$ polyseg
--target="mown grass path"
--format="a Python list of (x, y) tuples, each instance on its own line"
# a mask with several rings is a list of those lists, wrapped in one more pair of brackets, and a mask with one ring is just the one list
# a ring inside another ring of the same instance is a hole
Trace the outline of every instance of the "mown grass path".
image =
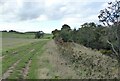
[[(38, 69), (36, 61), (37, 61), (36, 57), (39, 55), (41, 55), (43, 51), (43, 47), (46, 43), (49, 40), (39, 40), (41, 41), (33, 42), (31, 43), (14, 49), (12, 49), (8, 51), (3, 52), (3, 56), (4, 54), (5, 56), (2, 60), (2, 73), (4, 76), (7, 75), (7, 77), (2, 77), (5, 79), (18, 79), (23, 78), (23, 79), (27, 78), (31, 78), (31, 75), (33, 79), (35, 78), (37, 73), (36, 72), (37, 67)], [(13, 67), (15, 68), (9, 69), (9, 68), (13, 66), (18, 60), (19, 62)], [(13, 70), (11, 71), (9, 73), (9, 70)]]

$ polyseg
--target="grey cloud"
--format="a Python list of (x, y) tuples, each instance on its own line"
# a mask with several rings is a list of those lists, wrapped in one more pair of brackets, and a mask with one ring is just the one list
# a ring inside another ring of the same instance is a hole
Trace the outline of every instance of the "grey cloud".
[(38, 17), (42, 14), (44, 13), (44, 6), (43, 8), (44, 5), (37, 2), (24, 2), (22, 8), (20, 8), (20, 9), (17, 15), (18, 15), (19, 19), (21, 20), (25, 20), (34, 19)]
[(55, 5), (49, 8), (47, 8), (45, 9), (45, 13), (49, 19), (55, 20), (60, 19), (64, 16), (65, 12), (62, 12), (60, 9), (66, 5), (58, 4), (60, 5)]
[[(87, 17), (91, 15), (92, 13), (92, 15), (96, 14), (94, 15), (98, 14), (95, 12), (99, 10), (99, 6), (100, 6), (104, 3), (100, 3), (98, 2), (97, 4), (93, 2), (88, 2), (84, 3), (79, 0), (74, 1), (70, 0), (66, 1), (63, 0), (62, 2), (53, 4), (53, 5), (47, 7), (44, 3), (46, 2), (43, 0), (23, 0), (22, 3), (22, 4), (19, 8), (19, 5), (13, 5), (11, 8), (6, 8), (5, 12), (3, 9), (4, 13), (11, 13), (6, 15), (7, 16), (9, 16), (7, 17), (6, 18), (11, 21), (11, 19), (12, 18), (12, 20), (18, 20), (22, 21), (25, 20), (37, 19), (37, 18), (41, 16), (39, 15), (45, 15), (48, 19), (49, 20), (58, 20), (68, 17), (74, 17), (72, 18), (78, 17), (79, 14), (79, 18), (83, 17)], [(15, 17), (8, 17), (10, 16), (11, 14), (15, 16)], [(11, 2), (10, 1), (8, 5), (12, 4), (10, 3), (14, 4)], [(15, 4), (16, 3), (15, 0), (13, 0)], [(5, 4), (6, 2), (2, 0), (4, 3)], [(63, 8), (64, 8), (64, 10), (60, 10)], [(1, 5), (4, 6), (5, 8), (5, 5)], [(97, 6), (98, 8), (95, 7)], [(93, 5), (94, 3), (94, 7)], [(18, 6), (18, 8), (16, 7)]]
[[(45, 8), (46, 10), (45, 14), (47, 14), (48, 18), (54, 20), (58, 20), (64, 18), (62, 17), (71, 16), (75, 16), (76, 14), (80, 14), (81, 13), (80, 6), (81, 6), (80, 2), (72, 1), (68, 0), (70, 1), (68, 1), (65, 3), (57, 4), (53, 4), (55, 5), (48, 7), (50, 8)], [(62, 11), (61, 8), (65, 8), (66, 9)]]
[[(86, 9), (83, 7), (87, 6), (78, 1), (70, 1), (70, 0), (66, 2), (66, 4), (63, 3), (54, 5), (49, 8), (46, 9), (46, 13), (49, 18), (54, 20), (61, 19), (65, 17), (74, 17), (78, 14), (80, 14), (84, 13), (85, 14), (83, 15), (88, 14), (83, 12), (85, 11), (82, 11)], [(67, 8), (63, 11), (61, 11), (62, 6), (63, 7)]]

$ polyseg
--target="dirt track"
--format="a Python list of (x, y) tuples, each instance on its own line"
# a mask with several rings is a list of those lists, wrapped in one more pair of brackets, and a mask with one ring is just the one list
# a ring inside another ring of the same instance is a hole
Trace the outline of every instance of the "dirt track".
[(64, 79), (69, 78), (73, 78), (71, 79), (79, 78), (79, 76), (77, 76), (74, 70), (68, 65), (67, 66), (67, 62), (62, 58), (61, 58), (58, 50), (56, 45), (52, 39), (51, 41), (46, 44), (44, 48), (46, 49), (46, 50), (39, 59), (40, 70), (39, 68), (38, 73), (39, 71), (38, 76), (40, 79), (50, 78), (48, 79), (53, 78), (61, 78), (63, 79), (66, 78)]
[[(75, 44), (72, 47), (73, 52), (67, 54), (72, 56), (72, 54), (76, 55), (78, 57), (82, 57), (82, 60), (76, 60), (79, 61), (78, 64), (74, 62), (75, 63), (70, 63), (70, 61), (69, 57), (64, 56), (65, 54), (63, 56), (62, 52), (60, 52), (57, 46), (53, 40), (50, 40), (44, 47), (45, 51), (44, 52), (39, 58), (38, 56), (39, 61), (38, 62), (40, 68), (38, 70), (38, 78), (41, 79), (52, 79), (56, 78), (69, 79), (77, 79), (91, 78), (100, 78), (102, 77), (106, 79), (111, 78), (118, 77), (117, 74), (118, 71), (117, 66), (117, 62), (116, 60), (104, 55), (103, 55), (98, 51), (92, 50), (81, 45)], [(67, 50), (70, 52), (70, 49)], [(99, 60), (99, 63), (96, 62)], [(99, 69), (99, 74), (98, 72)], [(107, 73), (109, 74), (106, 74)]]

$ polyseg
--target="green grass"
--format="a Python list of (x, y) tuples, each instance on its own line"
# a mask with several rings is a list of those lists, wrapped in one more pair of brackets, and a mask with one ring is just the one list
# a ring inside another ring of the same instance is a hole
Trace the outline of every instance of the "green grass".
[[(14, 33), (8, 32), (2, 32), (2, 36), (0, 36), (0, 40), (2, 41), (2, 49), (0, 50), (5, 51), (6, 51), (10, 49), (11, 49), (24, 45), (34, 42), (41, 40), (39, 39), (34, 39), (35, 35), (34, 33), (28, 33), (22, 34), (16, 33), (12, 32)], [(42, 37), (42, 41), (44, 39), (51, 39), (52, 38), (52, 34), (45, 34), (43, 38)]]
[[(28, 48), (33, 45), (27, 45), (23, 47), (23, 46), (15, 49), (10, 50), (9, 52), (6, 53), (6, 52), (3, 52), (4, 55), (6, 56), (3, 58), (3, 60), (2, 60), (2, 66), (3, 66), (2, 73), (4, 73), (10, 66), (18, 60), (21, 59), (24, 55), (27, 54), (30, 50), (32, 50), (32, 48)], [(18, 53), (17, 54), (13, 54), (14, 51), (18, 51)], [(21, 57), (21, 58), (20, 57)]]
[(23, 38), (32, 39), (36, 36), (35, 35), (34, 33), (28, 33), (22, 34), (11, 32), (2, 32), (2, 38)]
[(38, 74), (37, 71), (39, 69), (38, 60), (39, 60), (38, 57), (43, 53), (44, 49), (43, 48), (42, 49), (43, 45), (47, 42), (45, 41), (39, 45), (40, 46), (36, 48), (39, 50), (36, 50), (36, 52), (32, 60), (32, 62), (30, 66), (30, 71), (29, 69), (28, 77), (26, 78), (31, 79), (37, 79), (38, 78), (37, 75)]
[[(35, 58), (42, 53), (42, 49), (43, 45), (49, 40), (42, 40), (38, 42), (33, 43), (35, 44), (30, 44), (23, 47), (22, 45), (21, 49), (22, 47), (22, 50), (18, 52), (21, 52), (15, 55), (11, 56), (8, 54), (6, 54), (6, 56), (3, 60), (3, 66), (4, 70), (3, 68), (3, 73), (14, 63), (18, 60), (21, 59), (20, 61), (15, 68), (15, 69), (11, 75), (10, 74), (9, 79), (21, 78), (22, 76), (23, 75), (19, 72), (23, 70), (21, 69), (25, 67), (27, 62), (28, 62), (31, 57), (32, 61), (31, 65), (30, 70), (29, 76), (32, 76), (32, 78), (36, 77), (37, 73), (35, 70), (39, 67), (37, 67), (37, 61), (39, 61)], [(36, 49), (34, 51), (30, 52), (32, 49)], [(16, 50), (18, 50), (17, 48)]]
[(44, 39), (52, 39), (53, 35), (51, 34), (45, 34), (43, 38)]
[[(2, 32), (2, 36), (0, 36), (2, 38), (16, 38), (29, 39), (34, 39), (35, 37), (35, 33), (27, 33), (21, 34), (13, 32)], [(51, 39), (53, 35), (51, 34), (44, 34), (44, 37), (41, 39)]]
[(16, 48), (20, 46), (26, 45), (33, 42), (39, 41), (41, 39), (26, 39), (22, 38), (24, 39), (20, 38), (2, 38), (2, 51), (6, 51), (10, 49)]
[[(38, 61), (37, 57), (42, 54), (43, 50), (43, 47), (47, 42), (48, 41), (52, 38), (52, 35), (50, 34), (45, 34), (43, 38), (41, 39), (33, 39), (35, 35), (32, 33), (22, 34), (14, 33), (10, 33), (4, 32), (3, 31), (2, 36), (0, 39), (2, 40), (2, 56), (4, 56), (4, 58), (2, 60), (2, 74), (4, 74), (8, 69), (10, 67), (19, 60), (20, 60), (20, 61), (15, 68), (11, 74), (11, 75), (7, 78), (12, 79), (18, 78), (16, 79), (23, 77), (21, 72), (24, 67), (26, 67), (26, 65), (31, 58), (32, 60), (30, 67), (29, 73), (27, 78), (29, 79), (29, 78), (33, 79), (36, 78), (37, 80), (37, 72), (36, 72), (38, 68), (37, 61)], [(30, 52), (30, 51), (34, 49), (34, 51)]]

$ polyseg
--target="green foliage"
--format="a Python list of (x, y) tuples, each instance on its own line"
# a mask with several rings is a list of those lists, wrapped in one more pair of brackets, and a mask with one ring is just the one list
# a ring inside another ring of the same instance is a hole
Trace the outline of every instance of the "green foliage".
[(61, 37), (64, 42), (70, 42), (72, 40), (71, 37), (71, 32), (67, 30), (62, 30), (64, 31), (61, 31), (59, 36)]
[(79, 42), (80, 43), (84, 45), (89, 47), (91, 42), (94, 42), (96, 38), (95, 37), (95, 33), (94, 28), (85, 26), (86, 27), (83, 27), (78, 30)]
[(35, 34), (35, 38), (42, 38), (44, 36), (44, 32), (43, 31), (39, 31)]
[(71, 34), (72, 30), (71, 30), (70, 26), (69, 26), (66, 24), (64, 24), (61, 29), (61, 30), (54, 29), (56, 30), (52, 31), (53, 37), (53, 38), (58, 39), (63, 38), (61, 39), (65, 42), (71, 42), (72, 40)]
[(61, 29), (61, 32), (63, 30), (70, 31), (71, 29), (69, 25), (65, 24), (64, 24)]
[[(65, 42), (73, 42), (81, 44), (87, 47), (89, 47), (93, 49), (99, 49), (97, 50), (104, 49), (108, 51), (112, 49), (111, 48), (109, 44), (107, 43), (106, 38), (109, 38), (111, 42), (113, 42), (117, 49), (117, 44), (115, 36), (116, 35), (115, 32), (112, 32), (116, 29), (113, 24), (113, 27), (105, 27), (101, 25), (97, 25), (93, 22), (89, 23), (84, 23), (85, 24), (81, 25), (81, 29), (80, 27), (77, 31), (77, 29), (73, 29), (73, 30), (69, 27), (71, 26), (66, 25), (66, 24), (62, 26), (61, 30), (58, 31), (57, 29), (52, 32), (55, 39), (60, 40), (58, 39), (62, 39), (64, 43)], [(108, 33), (110, 33), (111, 31), (111, 35), (108, 35)]]
[[(119, 61), (120, 63), (120, 1), (118, 0), (114, 1), (116, 2), (110, 2), (108, 3), (108, 7), (100, 11), (100, 13), (98, 17), (100, 22), (101, 22), (105, 25), (109, 27), (114, 26), (114, 28), (112, 28), (113, 30), (115, 28), (116, 29), (111, 31), (114, 32), (115, 32), (115, 35), (112, 35), (114, 34), (110, 32), (110, 31), (108, 32), (108, 36), (109, 36), (106, 40), (111, 46), (112, 50), (114, 51), (114, 55), (118, 57), (117, 58)], [(111, 30), (111, 27), (110, 29), (109, 30)]]
[(105, 50), (101, 49), (100, 52), (103, 54), (109, 55), (113, 53), (112, 52), (111, 50)]
[(53, 31), (52, 30), (53, 38), (55, 38), (59, 37), (59, 33), (60, 31), (56, 29)]

